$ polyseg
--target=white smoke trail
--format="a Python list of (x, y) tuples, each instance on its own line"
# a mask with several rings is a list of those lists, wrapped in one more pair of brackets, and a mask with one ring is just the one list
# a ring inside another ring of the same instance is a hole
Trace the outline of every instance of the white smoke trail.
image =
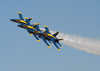
[[(61, 38), (65, 39), (60, 42), (62, 43), (75, 48), (78, 49), (83, 50), (81, 51), (86, 51), (87, 53), (91, 53), (100, 55), (100, 41), (99, 40), (95, 40), (91, 39), (78, 36), (74, 35), (65, 34), (63, 33), (58, 33), (60, 34), (56, 37)], [(55, 33), (55, 31), (51, 31), (50, 30), (51, 34)], [(44, 30), (42, 27), (41, 30)]]

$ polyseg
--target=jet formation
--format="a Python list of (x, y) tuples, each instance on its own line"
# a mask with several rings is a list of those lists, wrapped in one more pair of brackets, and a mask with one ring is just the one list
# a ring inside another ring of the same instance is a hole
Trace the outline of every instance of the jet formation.
[[(23, 17), (22, 15), (21, 12), (18, 12), (19, 15), (19, 19), (10, 19), (11, 21), (18, 23), (19, 25), (17, 25), (18, 27), (25, 29), (28, 31), (29, 35), (34, 36), (38, 42), (40, 42), (40, 39), (39, 38), (41, 38), (47, 46), (48, 48), (52, 48), (50, 46), (49, 43), (52, 45), (52, 43), (56, 46), (57, 50), (61, 51), (60, 47), (62, 48), (61, 44), (59, 43), (59, 41), (64, 39), (58, 39), (56, 36), (58, 35), (59, 31), (55, 33), (53, 35), (51, 35), (50, 31), (49, 31), (50, 29), (48, 29), (48, 27), (46, 25), (43, 25), (45, 27), (45, 31), (41, 30), (39, 27), (39, 23), (34, 23), (33, 25), (30, 24), (30, 21), (32, 20), (32, 18), (27, 18), (27, 17), (25, 17), (23, 18)], [(24, 18), (26, 19), (24, 20)], [(50, 42), (48, 43), (48, 42)], [(60, 45), (58, 46), (58, 45)], [(60, 46), (60, 47), (59, 46)]]

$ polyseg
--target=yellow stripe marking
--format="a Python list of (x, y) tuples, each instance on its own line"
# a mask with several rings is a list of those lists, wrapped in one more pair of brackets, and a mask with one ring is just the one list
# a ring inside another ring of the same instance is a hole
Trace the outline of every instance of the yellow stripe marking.
[(50, 34), (48, 34), (46, 35), (54, 38), (56, 38)]
[(19, 20), (19, 22), (26, 23), (26, 24), (28, 23), (22, 20)]
[(27, 26), (27, 27), (35, 30), (36, 29), (30, 26)]

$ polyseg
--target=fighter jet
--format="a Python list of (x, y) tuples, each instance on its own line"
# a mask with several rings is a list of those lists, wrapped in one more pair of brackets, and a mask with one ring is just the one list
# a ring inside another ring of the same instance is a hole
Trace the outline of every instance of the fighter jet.
[(35, 28), (31, 27), (31, 24), (28, 22), (33, 18), (29, 18), (29, 20), (27, 17), (23, 17), (27, 20), (26, 21), (24, 20), (22, 15), (21, 12), (18, 12), (19, 16), (20, 19), (10, 19), (11, 21), (21, 24), (17, 26), (25, 29), (28, 28), (34, 29)]
[[(48, 42), (51, 44), (53, 43), (57, 48), (60, 51), (61, 49), (59, 48), (59, 46), (62, 48), (61, 44), (59, 43), (59, 41), (64, 39), (58, 39), (56, 36), (58, 35), (59, 31), (52, 35), (51, 34), (48, 28), (46, 25), (43, 26), (45, 27), (46, 31), (41, 31), (39, 27), (39, 23), (36, 23), (33, 25), (30, 24), (30, 21), (32, 18), (29, 18), (29, 19), (27, 17), (24, 17), (26, 19), (26, 21), (23, 18), (22, 14), (21, 14), (21, 12), (18, 12), (19, 16), (20, 19), (10, 19), (12, 21), (20, 24), (20, 25), (18, 25), (18, 27), (26, 29), (29, 32), (30, 35), (34, 35), (34, 36), (37, 39), (37, 41), (41, 41), (38, 39), (41, 38), (46, 43), (47, 47), (51, 48), (50, 45), (48, 44)], [(47, 42), (47, 41), (49, 41)], [(59, 44), (57, 45), (57, 44)], [(58, 46), (58, 45), (60, 45)]]
[[(59, 31), (52, 35), (51, 34), (48, 28), (46, 25), (43, 26), (45, 27), (46, 31), (44, 32), (44, 35), (46, 35), (49, 40), (49, 41), (52, 41), (52, 42), (57, 47), (57, 50), (59, 50), (59, 51), (62, 50), (59, 47), (60, 46), (62, 48), (61, 44), (59, 43), (59, 41), (64, 39), (58, 39), (56, 36), (58, 35)], [(59, 44), (57, 45), (57, 44)], [(59, 46), (58, 45), (59, 45)]]
[[(61, 49), (59, 48), (59, 46), (62, 48), (61, 44), (59, 43), (59, 41), (64, 39), (58, 39), (56, 36), (58, 35), (59, 31), (52, 35), (51, 34), (48, 28), (46, 25), (43, 26), (45, 27), (46, 31), (43, 32), (40, 30), (40, 28), (39, 28), (39, 23), (35, 23), (35, 27), (37, 31), (39, 31), (40, 33), (38, 33), (39, 38), (42, 38), (42, 39), (50, 49), (50, 45), (47, 43), (50, 42), (51, 44), (53, 43), (57, 47), (57, 50), (59, 50), (60, 51)], [(47, 41), (49, 41), (47, 42)], [(53, 42), (51, 43), (51, 42)], [(58, 46), (58, 45), (60, 45)], [(57, 45), (58, 44), (58, 45)]]
[[(38, 37), (37, 36), (36, 37), (37, 33), (40, 33), (34, 28), (32, 27), (35, 25), (31, 25), (30, 22), (30, 20), (33, 18), (29, 18), (29, 20), (27, 17), (22, 18), (24, 17), (22, 15), (21, 12), (18, 12), (19, 16), (20, 19), (10, 19), (10, 20), (19, 24), (21, 25), (18, 25), (18, 27), (26, 29), (29, 33), (29, 35), (34, 35), (34, 37), (38, 40), (36, 41), (40, 41)], [(24, 18), (27, 20), (25, 22)]]

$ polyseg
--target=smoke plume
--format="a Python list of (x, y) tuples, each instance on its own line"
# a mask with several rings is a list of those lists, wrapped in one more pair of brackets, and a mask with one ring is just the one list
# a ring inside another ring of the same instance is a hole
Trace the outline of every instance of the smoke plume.
[[(100, 55), (100, 41), (95, 39), (96, 40), (92, 39), (86, 38), (74, 35), (65, 34), (63, 33), (58, 33), (60, 34), (56, 37), (61, 38), (65, 39), (61, 41), (60, 42), (64, 44), (72, 47), (80, 50), (85, 51), (88, 53), (91, 53)], [(51, 34), (55, 33), (55, 31), (51, 31), (50, 30)], [(43, 30), (45, 29), (40, 28)]]

